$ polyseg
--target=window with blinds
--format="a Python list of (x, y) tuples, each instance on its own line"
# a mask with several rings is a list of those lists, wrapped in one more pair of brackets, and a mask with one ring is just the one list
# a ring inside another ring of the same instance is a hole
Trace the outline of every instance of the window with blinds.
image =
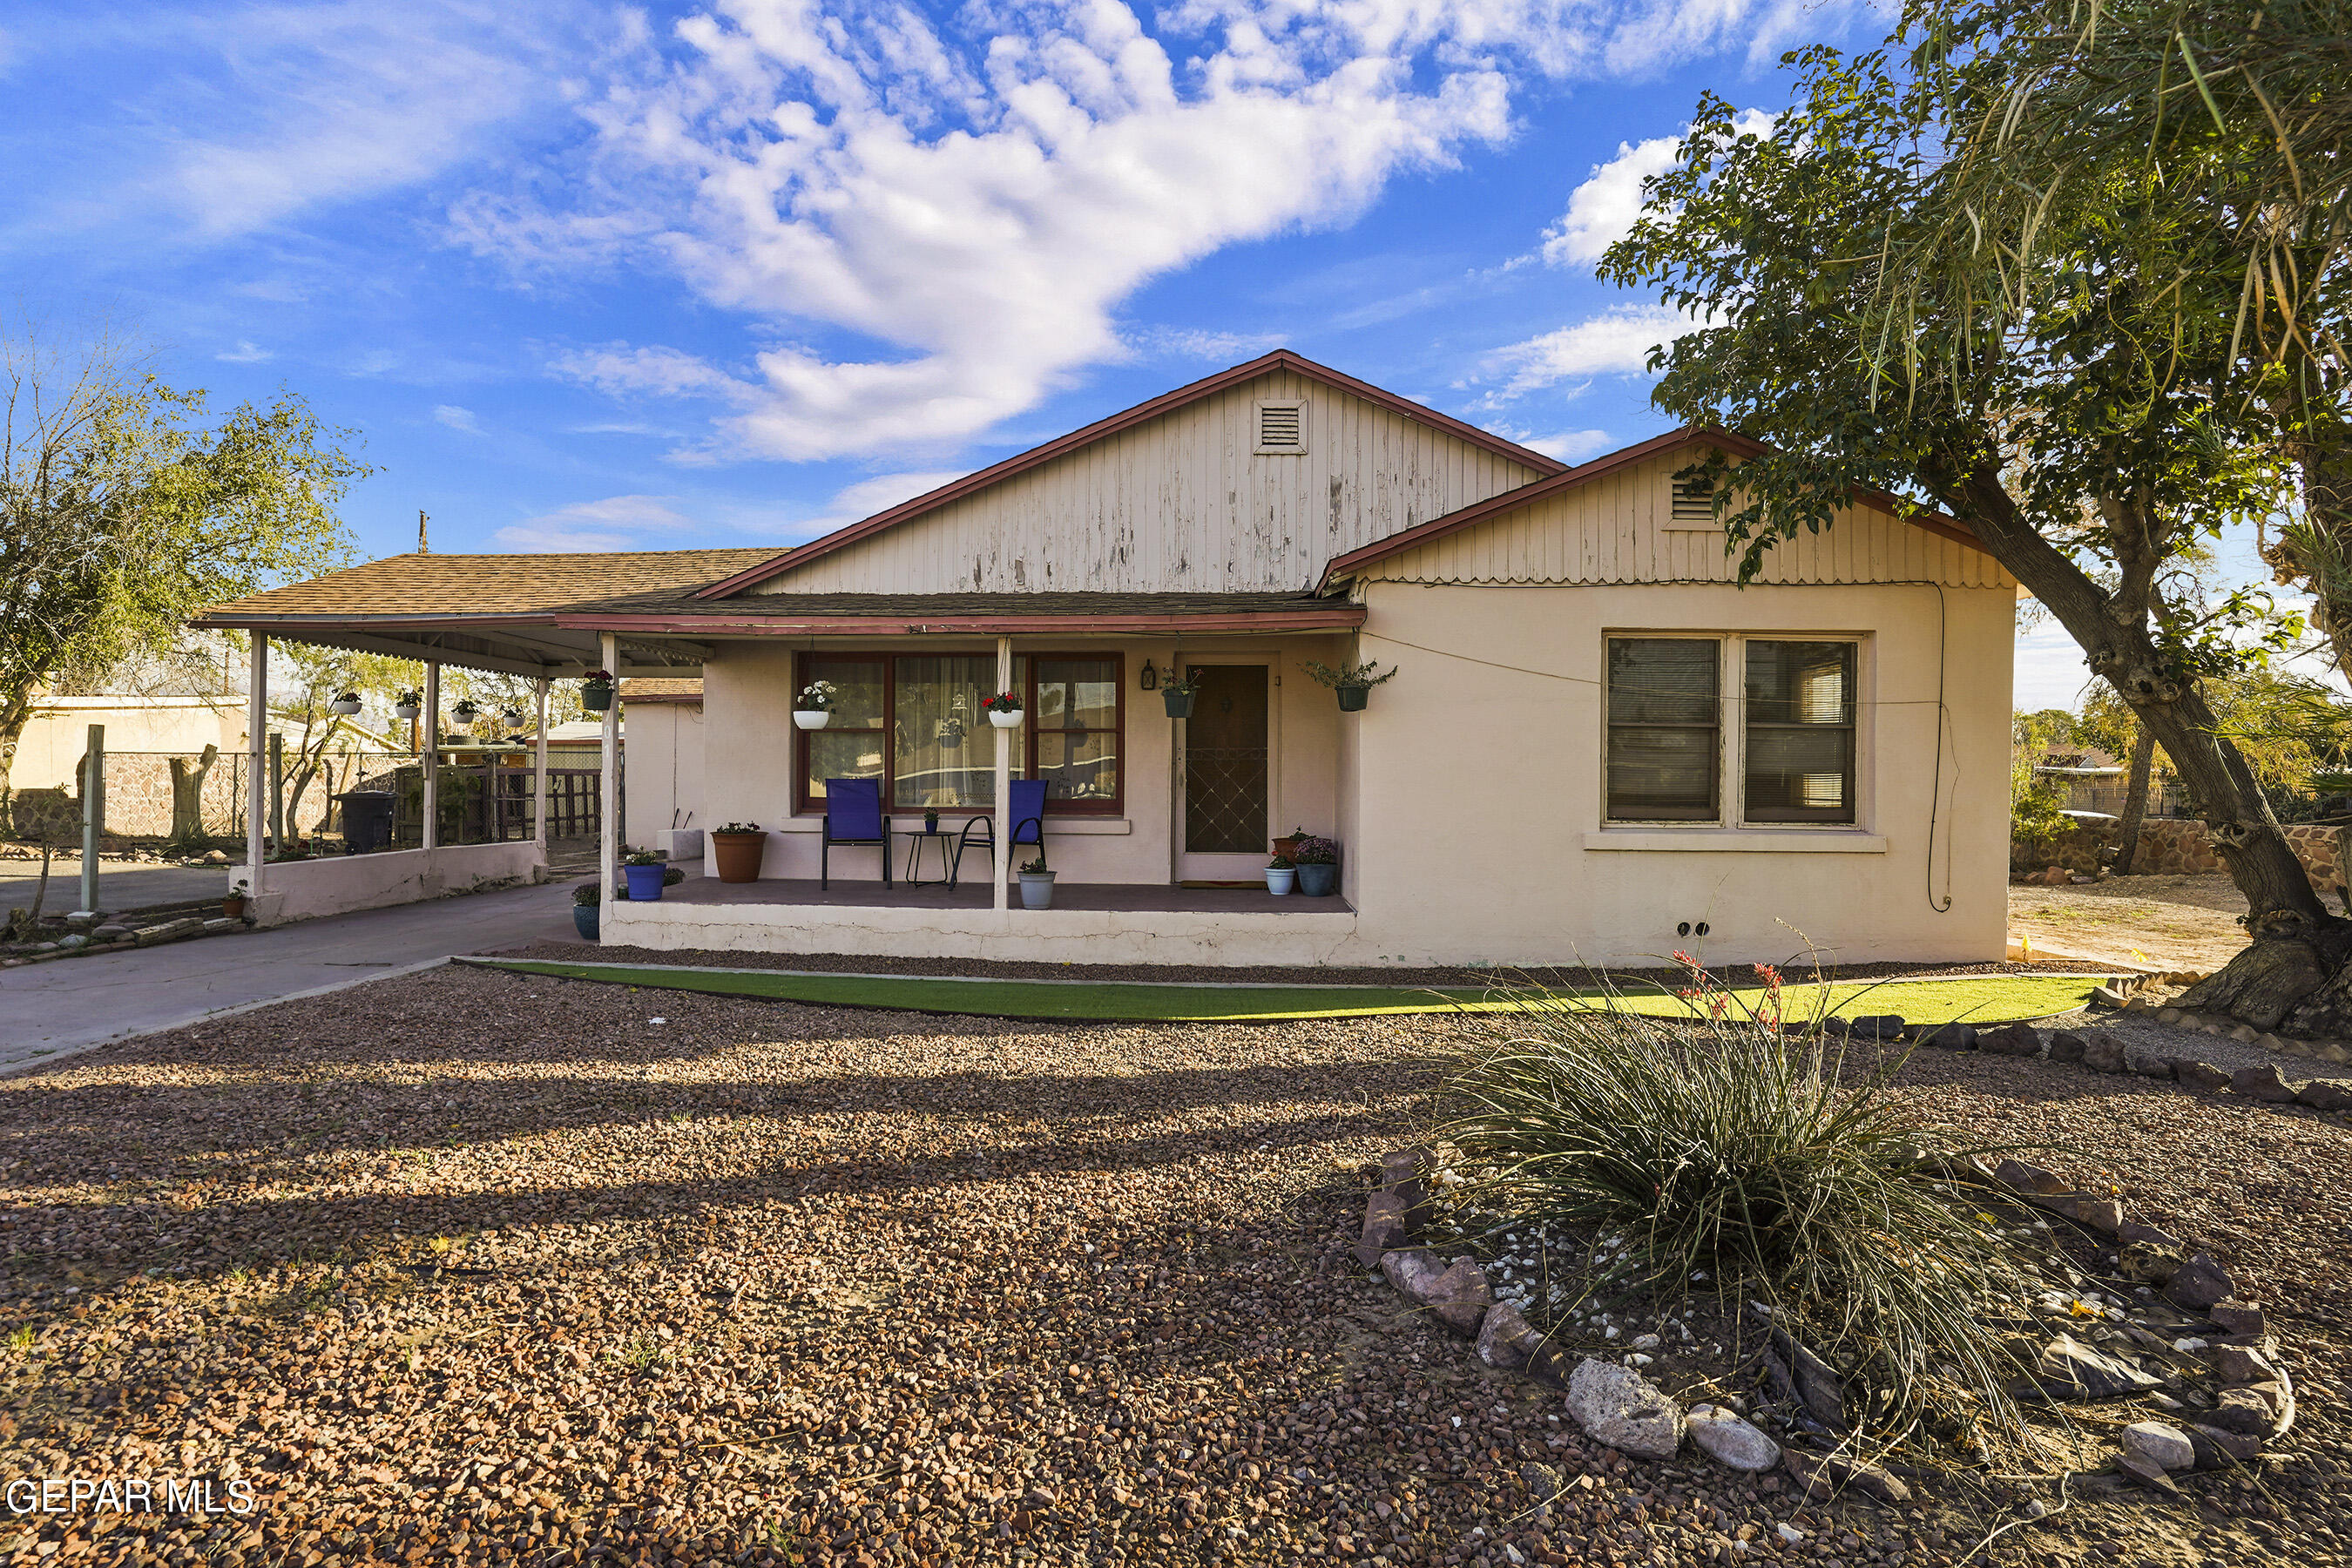
[(1261, 402), (1255, 405), (1257, 425), (1255, 452), (1261, 455), (1300, 455), (1307, 451), (1307, 405), (1301, 401)]
[(1855, 645), (1850, 642), (1750, 640), (1745, 646), (1743, 817), (1759, 823), (1801, 822), (1848, 824), (1854, 823)]
[(1607, 741), (1607, 817), (1617, 822), (1713, 822), (1720, 819), (1719, 789), (1721, 751), (1720, 642), (1717, 638), (1612, 638), (1608, 639)]

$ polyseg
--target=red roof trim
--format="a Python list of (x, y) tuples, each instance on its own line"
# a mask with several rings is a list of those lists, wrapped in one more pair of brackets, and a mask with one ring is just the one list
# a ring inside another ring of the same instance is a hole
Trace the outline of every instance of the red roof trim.
[[(1770, 449), (1762, 442), (1716, 427), (1685, 426), (1651, 438), (1578, 467), (1497, 495), (1361, 547), (1333, 559), (1326, 568), (1317, 591), (1328, 592), (1338, 580), (1352, 575), (1365, 565), (1511, 512), (1629, 466), (1694, 445), (1714, 446), (1742, 457), (1756, 458)], [(1983, 542), (1958, 521), (1941, 513), (1904, 515), (1905, 503), (1890, 492), (1856, 487), (1851, 499), (1888, 512), (1898, 520), (1989, 554)]]
[(1449, 434), (1526, 467), (1551, 473), (1566, 472), (1566, 464), (1283, 349), (1276, 351), (1145, 402), (854, 523), (695, 592), (698, 599), (727, 597), (845, 547), (1111, 436), (1234, 386), (1278, 371), (1288, 370), (1375, 404), (1409, 419)]
[(658, 616), (559, 618), (557, 626), (628, 633), (685, 635), (707, 637), (906, 635), (909, 633), (1017, 635), (1048, 633), (1079, 635), (1185, 633), (1254, 633), (1340, 630), (1363, 625), (1367, 613), (1363, 605), (1337, 602), (1309, 608), (1240, 613), (1149, 613), (1084, 615), (967, 615), (938, 617), (791, 616), (787, 610), (735, 621), (718, 616)]

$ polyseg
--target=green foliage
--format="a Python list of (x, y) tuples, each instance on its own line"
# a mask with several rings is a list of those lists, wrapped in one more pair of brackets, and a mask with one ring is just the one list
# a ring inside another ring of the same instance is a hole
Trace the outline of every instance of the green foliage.
[(1311, 678), (1328, 688), (1375, 686), (1393, 678), (1399, 672), (1394, 666), (1383, 673), (1374, 674), (1379, 668), (1377, 661), (1357, 664), (1346, 664), (1337, 668), (1318, 661), (1309, 660), (1303, 663), (1302, 668)]
[(2030, 1296), (2027, 1281), (1969, 1200), (1922, 1170), (1922, 1152), (1949, 1138), (1924, 1126), (1886, 1088), (1895, 1065), (1852, 1066), (1782, 1028), (1777, 988), (1753, 1005), (1717, 987), (1690, 964), (1700, 1019), (1678, 1024), (1621, 1009), (1569, 1011), (1538, 992), (1505, 992), (1511, 1009), (1465, 1017), (1474, 1050), (1446, 1085), (1442, 1131), (1463, 1152), (1464, 1207), (1505, 1226), (1557, 1222), (1624, 1236), (1658, 1287), (1677, 1294), (1696, 1271), (1709, 1274), (1726, 1297), (1762, 1294), (1790, 1329), (1864, 1373), (1870, 1437), (1895, 1440), (1929, 1423), (1948, 1432), (2019, 1427), (2009, 1384), (2021, 1370), (1987, 1324), (1980, 1294), (2012, 1306)]
[(2013, 714), (2011, 788), (2012, 805), (2011, 837), (2043, 837), (2065, 829), (2070, 824), (2062, 813), (2068, 788), (2063, 780), (2034, 772), (2051, 748), (2076, 741), (2075, 716), (2057, 709), (2029, 712), (2020, 710)]

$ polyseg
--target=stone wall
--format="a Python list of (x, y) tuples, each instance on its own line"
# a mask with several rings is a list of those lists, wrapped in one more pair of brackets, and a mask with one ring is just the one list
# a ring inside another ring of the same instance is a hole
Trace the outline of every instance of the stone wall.
[[(2151, 819), (2144, 824), (2134, 868), (2135, 874), (2224, 874), (2226, 868), (2212, 846), (2203, 824), (2192, 819)], [(2346, 872), (2345, 828), (2294, 824), (2284, 830), (2317, 890), (2330, 895), (2338, 885), (2352, 881)]]

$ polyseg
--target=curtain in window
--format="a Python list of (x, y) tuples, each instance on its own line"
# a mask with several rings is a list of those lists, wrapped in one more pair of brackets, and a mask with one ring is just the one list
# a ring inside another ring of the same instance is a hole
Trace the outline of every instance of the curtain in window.
[(1852, 642), (1748, 641), (1746, 646), (1745, 683), (1747, 715), (1744, 778), (1745, 816), (1752, 822), (1854, 822), (1854, 718), (1856, 647)]
[(1719, 644), (1711, 638), (1611, 638), (1608, 642), (1608, 817), (1619, 821), (1714, 821), (1719, 817), (1720, 716)]
[(825, 730), (807, 732), (809, 778), (806, 794), (812, 801), (822, 800), (827, 777), (883, 778), (885, 772), (885, 665), (881, 659), (811, 658), (803, 662), (804, 681), (826, 680), (836, 688), (835, 706)]
[[(996, 659), (992, 656), (903, 657), (896, 659), (895, 757), (892, 805), (899, 808), (979, 808), (993, 805), (994, 731), (981, 703), (996, 690)], [(1014, 690), (1020, 690), (1025, 679), (1025, 658), (1015, 658)]]
[(1118, 658), (1110, 657), (1092, 658), (1042, 658), (1037, 665), (1034, 724), (1035, 732), (1036, 776), (1046, 781), (1048, 799), (1109, 802), (1118, 799)]

